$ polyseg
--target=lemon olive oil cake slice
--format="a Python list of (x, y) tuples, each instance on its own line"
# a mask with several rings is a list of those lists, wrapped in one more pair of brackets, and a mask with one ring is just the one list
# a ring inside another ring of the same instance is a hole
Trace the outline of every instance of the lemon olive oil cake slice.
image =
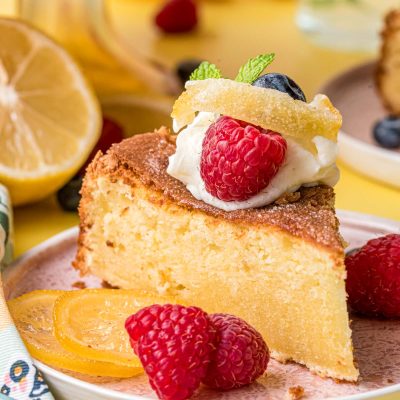
[(175, 138), (164, 129), (160, 131), (136, 136), (113, 146), (106, 155), (98, 155), (89, 167), (84, 182), (80, 212), (81, 219), (78, 254), (74, 265), (84, 274), (93, 274), (116, 286), (123, 288), (152, 290), (177, 296), (186, 303), (199, 306), (209, 312), (224, 312), (238, 315), (253, 325), (262, 333), (275, 359), (282, 361), (291, 360), (301, 363), (320, 375), (351, 381), (357, 380), (358, 373), (353, 361), (351, 333), (346, 305), (344, 254), (334, 210), (334, 194), (332, 188), (325, 186), (303, 188), (268, 206), (228, 212), (214, 207), (194, 198), (181, 182), (167, 174), (168, 159), (175, 151)]
[(335, 163), (337, 134), (341, 125), (341, 116), (325, 95), (317, 95), (309, 104), (300, 87), (286, 75), (275, 73), (258, 76), (274, 58), (274, 54), (264, 54), (249, 60), (240, 70), (235, 80), (224, 79), (215, 65), (204, 62), (192, 75), (180, 97), (175, 102), (172, 113), (174, 130), (180, 133), (173, 137), (164, 127), (157, 132), (138, 135), (113, 146), (105, 155), (99, 154), (89, 167), (83, 185), (80, 212), (81, 223), (78, 253), (74, 264), (83, 274), (91, 273), (118, 287), (156, 291), (175, 296), (184, 303), (201, 307), (208, 312), (221, 312), (237, 315), (253, 325), (264, 337), (275, 358), (282, 361), (292, 360), (303, 364), (320, 375), (351, 381), (357, 380), (358, 372), (354, 364), (350, 329), (346, 304), (344, 252), (334, 208), (334, 193), (332, 187), (340, 177)]

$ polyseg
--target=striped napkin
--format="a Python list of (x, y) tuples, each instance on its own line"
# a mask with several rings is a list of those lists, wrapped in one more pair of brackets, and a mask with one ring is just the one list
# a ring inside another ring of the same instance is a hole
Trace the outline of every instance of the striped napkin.
[[(0, 275), (0, 399), (29, 400), (49, 400), (53, 399), (48, 387), (44, 380), (42, 375), (33, 363), (20, 337), (8, 311), (2, 287), (1, 272)], [(4, 186), (0, 185), (0, 271), (11, 261), (12, 255), (12, 211), (7, 190)]]

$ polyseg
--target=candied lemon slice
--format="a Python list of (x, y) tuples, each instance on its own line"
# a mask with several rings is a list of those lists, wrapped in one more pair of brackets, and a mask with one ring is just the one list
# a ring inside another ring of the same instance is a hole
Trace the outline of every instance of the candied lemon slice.
[(337, 135), (341, 125), (342, 119), (339, 111), (335, 109), (327, 97), (323, 95), (317, 95), (311, 103), (307, 103), (291, 98), (288, 94), (272, 89), (262, 88), (227, 79), (205, 79), (207, 80), (190, 81), (186, 83), (186, 89), (176, 101), (171, 115), (174, 120), (174, 129), (179, 130), (191, 122), (198, 111), (212, 112), (236, 118), (291, 137), (306, 148), (314, 152), (315, 146), (311, 140), (316, 136), (322, 136), (328, 139), (336, 141)]
[(135, 356), (129, 342), (129, 337), (124, 327), (126, 318), (143, 307), (155, 304), (175, 303), (172, 298), (164, 298), (159, 295), (134, 290), (106, 289), (86, 289), (84, 290), (68, 292), (57, 299), (54, 311), (56, 337), (65, 348), (80, 355), (93, 359), (117, 363), (122, 365), (141, 366), (139, 359)]
[(23, 204), (41, 199), (58, 189), (73, 176), (85, 161), (99, 137), (101, 124), (99, 104), (91, 88), (74, 61), (65, 50), (41, 32), (19, 20), (0, 18), (0, 147), (2, 151), (0, 159), (0, 181), (9, 188), (14, 205)]
[(12, 300), (8, 302), (8, 306), (17, 328), (24, 341), (25, 345), (32, 356), (38, 360), (55, 367), (95, 376), (126, 377), (130, 377), (141, 373), (142, 369), (135, 366), (118, 365), (111, 363), (94, 360), (70, 352), (64, 349), (57, 340), (54, 334), (53, 321), (53, 310), (56, 299), (65, 293), (65, 291), (53, 290), (37, 290), (29, 293)]

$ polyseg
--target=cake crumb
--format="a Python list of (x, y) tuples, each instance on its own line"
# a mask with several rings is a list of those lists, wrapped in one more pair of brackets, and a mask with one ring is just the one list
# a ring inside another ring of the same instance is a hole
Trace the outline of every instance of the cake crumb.
[(111, 289), (119, 289), (119, 287), (115, 286), (114, 286), (110, 284), (106, 281), (103, 280), (101, 284), (102, 288)]
[(86, 283), (82, 281), (77, 281), (72, 284), (73, 289), (74, 288), (81, 289), (85, 289), (86, 287)]
[(276, 200), (275, 199), (275, 203), (279, 205), (283, 205), (297, 202), (301, 197), (301, 193), (297, 191), (297, 192), (290, 193), (286, 193), (281, 196)]
[(299, 400), (303, 398), (304, 394), (304, 388), (301, 386), (294, 386), (289, 388), (287, 394), (286, 399), (289, 400)]

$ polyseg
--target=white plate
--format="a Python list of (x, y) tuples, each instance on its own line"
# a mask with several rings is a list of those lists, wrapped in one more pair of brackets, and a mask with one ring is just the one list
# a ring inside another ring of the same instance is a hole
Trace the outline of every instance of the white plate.
[[(257, 400), (284, 400), (288, 388), (297, 385), (303, 386), (308, 400), (333, 398), (337, 400), (386, 399), (400, 399), (400, 321), (380, 321), (353, 317), (353, 337), (356, 355), (360, 368), (362, 379), (358, 385), (337, 383), (332, 380), (319, 378), (300, 365), (291, 363), (283, 365), (271, 359), (267, 375), (251, 386), (234, 391), (218, 392), (202, 388), (192, 399)], [(34, 289), (71, 289), (74, 282), (83, 281), (87, 287), (97, 287), (102, 284), (96, 277), (81, 278), (71, 265), (76, 249), (77, 228), (72, 228), (50, 239), (31, 250), (13, 263), (4, 273), (4, 287), (6, 298), (10, 299)], [(37, 366), (41, 369), (58, 400), (132, 400), (155, 399), (145, 376), (121, 380), (73, 377), (36, 361)], [(351, 247), (358, 247), (369, 239), (393, 232), (400, 232), (400, 223), (367, 215), (340, 211), (339, 215), (342, 234)]]
[(343, 117), (343, 125), (339, 137), (339, 156), (344, 162), (357, 171), (372, 178), (400, 188), (400, 150), (390, 150), (380, 147), (374, 142), (372, 132), (374, 123), (389, 113), (383, 107), (380, 99), (375, 89), (374, 72), (377, 64), (373, 62), (358, 66), (347, 71), (330, 80), (319, 92), (326, 94), (340, 111)]

